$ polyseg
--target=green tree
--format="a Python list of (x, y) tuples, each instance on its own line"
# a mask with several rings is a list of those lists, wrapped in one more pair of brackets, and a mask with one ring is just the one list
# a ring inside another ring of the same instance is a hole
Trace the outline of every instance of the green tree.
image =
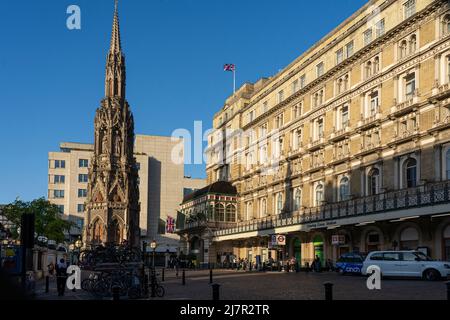
[(21, 218), (23, 214), (35, 214), (35, 232), (39, 235), (41, 235), (58, 242), (64, 242), (64, 232), (70, 230), (74, 223), (63, 219), (58, 207), (43, 198), (39, 198), (30, 202), (24, 202), (19, 200), (7, 205), (3, 208), (2, 213), (8, 220), (16, 226), (12, 231), (13, 237), (17, 239), (19, 235), (17, 229), (21, 223)]

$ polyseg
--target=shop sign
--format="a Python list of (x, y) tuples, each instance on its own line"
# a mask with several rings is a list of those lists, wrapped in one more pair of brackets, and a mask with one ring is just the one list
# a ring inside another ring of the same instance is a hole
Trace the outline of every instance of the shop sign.
[(285, 246), (286, 244), (286, 236), (284, 235), (272, 235), (271, 240), (269, 245), (269, 249), (270, 247), (279, 246)]

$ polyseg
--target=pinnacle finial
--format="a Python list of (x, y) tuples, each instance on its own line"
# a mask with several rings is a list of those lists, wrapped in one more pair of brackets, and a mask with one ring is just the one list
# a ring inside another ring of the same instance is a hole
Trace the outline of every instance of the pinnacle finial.
[(115, 7), (113, 23), (111, 40), (111, 44), (110, 51), (114, 53), (116, 53), (121, 52), (121, 48), (120, 29), (119, 25), (118, 6), (118, 0), (115, 0)]

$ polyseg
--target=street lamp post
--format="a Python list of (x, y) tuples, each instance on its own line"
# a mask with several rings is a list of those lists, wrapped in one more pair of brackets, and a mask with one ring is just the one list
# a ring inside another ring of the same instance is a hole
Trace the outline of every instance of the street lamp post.
[(82, 245), (83, 247), (83, 243), (80, 237), (75, 243), (74, 245), (76, 249), (77, 255), (77, 265), (79, 261), (80, 252)]
[(154, 240), (153, 240), (150, 245), (150, 246), (152, 249), (153, 250), (152, 255), (152, 268), (154, 271), (155, 267), (155, 252), (157, 245), (156, 241)]
[(155, 263), (155, 252), (157, 245), (156, 241), (154, 240), (153, 240), (150, 245), (153, 251), (152, 256), (152, 265), (151, 284), (151, 297), (155, 297), (156, 286), (156, 282)]

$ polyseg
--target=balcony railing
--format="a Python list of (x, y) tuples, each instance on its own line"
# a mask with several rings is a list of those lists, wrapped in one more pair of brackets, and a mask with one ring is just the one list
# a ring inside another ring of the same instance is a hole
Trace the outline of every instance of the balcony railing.
[(343, 127), (337, 130), (335, 129), (337, 128), (333, 128), (333, 133), (331, 133), (330, 138), (331, 141), (337, 141), (345, 138), (349, 135), (352, 130), (348, 121), (347, 123), (343, 125)]
[(450, 203), (450, 181), (429, 184), (412, 188), (382, 193), (376, 195), (363, 197), (330, 204), (326, 204), (318, 207), (303, 208), (294, 214), (290, 213), (286, 213), (255, 220), (242, 222), (231, 228), (217, 230), (213, 233), (216, 237), (221, 236), (237, 234), (246, 232), (259, 231), (281, 227), (314, 223), (368, 215), (380, 214), (397, 210), (402, 210)]
[(365, 130), (375, 126), (379, 123), (381, 122), (382, 115), (377, 109), (376, 112), (375, 112), (367, 117), (364, 117), (362, 114), (360, 121), (358, 121), (357, 125), (357, 129), (361, 130)]
[(308, 145), (308, 148), (310, 151), (314, 149), (318, 149), (325, 144), (325, 140), (322, 134), (318, 139), (314, 140), (310, 139), (310, 141)]
[(394, 99), (394, 105), (391, 109), (391, 115), (396, 116), (400, 116), (404, 114), (408, 113), (416, 107), (419, 101), (418, 97), (419, 95), (418, 89), (415, 89), (413, 93), (409, 95), (407, 95), (403, 98), (403, 102), (398, 102), (397, 99)]

